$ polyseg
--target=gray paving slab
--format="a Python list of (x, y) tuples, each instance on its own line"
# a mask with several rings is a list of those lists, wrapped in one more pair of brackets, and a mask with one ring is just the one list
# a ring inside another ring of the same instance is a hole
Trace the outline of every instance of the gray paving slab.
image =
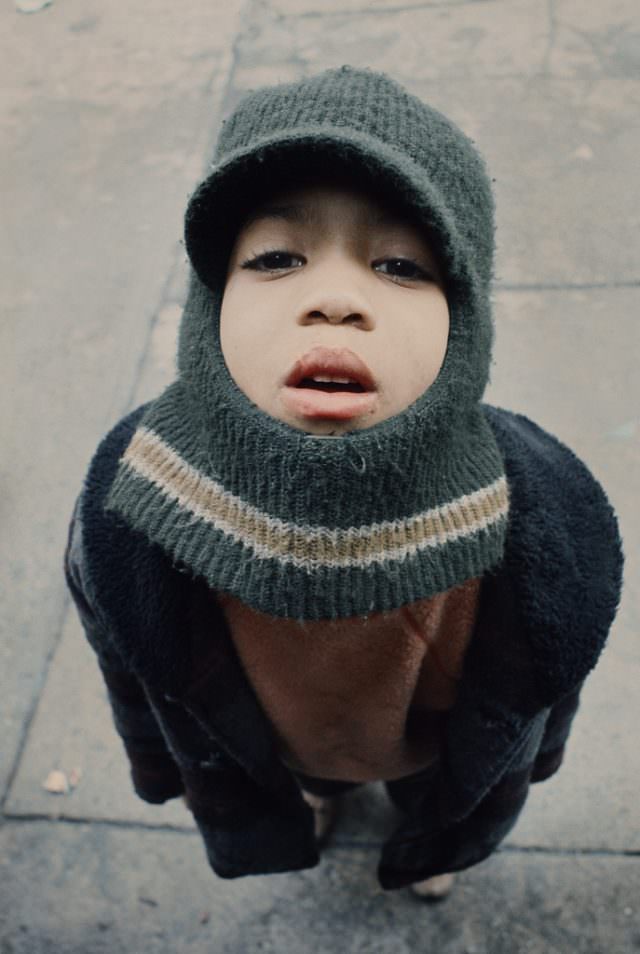
[(499, 244), (497, 275), (502, 284), (543, 284), (637, 282), (637, 236), (640, 223), (640, 183), (634, 170), (640, 139), (637, 117), (640, 104), (640, 17), (634, 0), (602, 5), (540, 0), (493, 1), (476, 3), (390, 4), (368, 11), (359, 4), (326, 5), (280, 0), (256, 11), (257, 24), (240, 38), (233, 96), (226, 99), (227, 110), (244, 90), (265, 82), (287, 81), (322, 68), (347, 63), (384, 69), (455, 120), (479, 144), (495, 180)]
[(637, 79), (640, 74), (638, 50), (638, 12), (633, 0), (614, 0), (605, 7), (577, 0), (473, 0), (372, 0), (366, 4), (353, 0), (271, 0), (256, 7), (254, 13), (259, 19), (259, 28), (246, 32), (239, 51), (253, 50), (255, 62), (246, 64), (249, 69), (295, 62), (306, 67), (339, 65), (336, 58), (352, 54), (361, 62), (368, 53), (371, 64), (384, 69), (383, 63), (414, 77), (448, 79), (463, 75), (491, 77), (546, 74), (573, 80), (601, 75)]
[[(640, 288), (568, 288), (554, 289), (498, 291), (494, 297), (495, 337), (490, 382), (484, 396), (487, 401), (508, 406), (531, 417), (563, 439), (576, 445), (576, 453), (589, 457), (589, 464), (599, 471), (612, 464), (606, 475), (607, 484), (615, 483), (617, 493), (628, 485), (629, 473), (640, 465), (640, 413), (638, 409), (635, 358), (640, 347), (640, 329), (636, 317), (640, 303)], [(624, 466), (619, 466), (618, 453), (628, 454)]]
[(0, 12), (0, 58), (4, 90), (0, 112), (3, 134), (0, 180), (3, 184), (2, 289), (0, 426), (2, 431), (3, 532), (0, 544), (3, 613), (0, 640), (0, 723), (3, 739), (0, 767), (0, 800), (60, 627), (66, 598), (60, 562), (72, 503), (97, 440), (127, 406), (152, 322), (177, 254), (185, 201), (198, 177), (230, 65), (241, 0), (230, 0), (218, 14), (212, 31), (210, 4), (202, 0), (191, 5), (187, 19), (173, 1), (158, 0), (152, 14), (118, 0), (107, 4), (69, 0), (27, 17), (9, 3)]
[(275, 43), (263, 28), (260, 39), (266, 62), (272, 64), (293, 58), (292, 51), (309, 70), (319, 64), (331, 66), (368, 57), (371, 64), (383, 69), (390, 64), (393, 72), (400, 70), (414, 77), (529, 75), (538, 72), (548, 50), (551, 24), (546, 0), (493, 0), (477, 3), (441, 3), (381, 2), (372, 4), (334, 0), (326, 4), (317, 0), (275, 0), (262, 10), (273, 25)]
[(640, 866), (631, 858), (542, 855), (504, 852), (461, 876), (451, 896), (436, 907), (419, 902), (405, 890), (384, 893), (376, 882), (377, 848), (327, 848), (319, 866), (308, 871), (224, 881), (209, 870), (196, 836), (187, 833), (120, 830), (111, 827), (39, 823), (8, 824), (0, 831), (1, 927), (5, 954), (89, 954), (143, 951), (147, 954), (236, 954), (242, 952), (309, 954), (406, 954), (431, 951), (441, 954), (630, 954), (640, 948)]
[[(586, 5), (580, 0), (231, 0), (220, 10), (201, 0), (184, 9), (169, 0), (158, 0), (153, 11), (117, 0), (56, 0), (40, 14), (25, 17), (8, 4), (0, 15), (0, 59), (5, 93), (0, 109), (5, 147), (0, 168), (6, 222), (2, 258), (8, 265), (0, 327), (3, 524), (3, 628), (0, 634), (0, 802), (28, 727), (0, 830), (0, 952), (236, 951), (393, 952), (432, 950), (442, 954), (610, 954), (640, 950), (638, 756), (629, 728), (637, 723), (639, 595), (637, 327), (640, 188), (635, 168), (640, 139), (640, 18), (635, 0)], [(191, 818), (178, 800), (158, 809), (135, 798), (95, 663), (65, 595), (59, 563), (70, 506), (95, 443), (125, 409), (155, 395), (171, 379), (186, 269), (179, 242), (185, 200), (199, 176), (217, 125), (246, 89), (345, 63), (383, 68), (455, 119), (480, 145), (496, 181), (498, 237), (495, 362), (486, 400), (522, 412), (559, 436), (584, 459), (604, 485), (620, 517), (627, 558), (625, 592), (608, 647), (587, 685), (564, 765), (557, 777), (535, 788), (503, 851), (461, 877), (455, 895), (440, 907), (423, 907), (403, 892), (383, 893), (373, 877), (380, 843), (397, 821), (380, 785), (365, 787), (348, 796), (335, 838), (318, 869), (298, 874), (224, 881), (211, 874)], [(51, 796), (41, 785), (52, 768), (82, 772), (69, 795)]]

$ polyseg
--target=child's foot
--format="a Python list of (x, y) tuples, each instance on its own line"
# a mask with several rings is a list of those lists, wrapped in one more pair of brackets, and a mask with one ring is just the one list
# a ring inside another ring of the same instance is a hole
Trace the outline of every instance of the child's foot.
[(410, 887), (413, 893), (424, 900), (431, 901), (438, 901), (442, 900), (448, 896), (452, 888), (454, 881), (454, 875), (451, 873), (445, 873), (419, 882), (413, 883)]
[(320, 847), (326, 842), (336, 822), (338, 811), (338, 797), (322, 797), (307, 792), (303, 790), (302, 793), (304, 799), (310, 806), (313, 810), (314, 816), (314, 829), (317, 843)]

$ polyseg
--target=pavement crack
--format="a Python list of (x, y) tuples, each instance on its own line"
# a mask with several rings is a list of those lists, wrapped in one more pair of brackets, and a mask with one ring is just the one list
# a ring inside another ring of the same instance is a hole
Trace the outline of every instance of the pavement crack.
[[(44, 813), (26, 813), (22, 814), (6, 812), (0, 817), (2, 824), (26, 825), (41, 823), (70, 826), (92, 826), (116, 830), (141, 831), (176, 834), (200, 837), (195, 823), (191, 826), (169, 823), (153, 824), (137, 820), (94, 818), (86, 816), (79, 817), (59, 815), (55, 817)], [(496, 853), (544, 855), (558, 857), (581, 857), (640, 858), (640, 848), (625, 849), (531, 845), (520, 845), (515, 843), (498, 846)], [(380, 850), (384, 843), (386, 837), (366, 838), (340, 837), (339, 835), (333, 838), (329, 847), (343, 851), (348, 850)]]
[(609, 857), (613, 858), (632, 857), (640, 857), (640, 849), (613, 849), (580, 847), (576, 848), (544, 846), (540, 845), (536, 846), (521, 845), (513, 844), (499, 846), (496, 853), (525, 854), (535, 854), (565, 857)]
[(0, 818), (3, 817), (3, 813), (17, 775), (27, 746), (30, 733), (57, 652), (61, 643), (67, 614), (71, 612), (75, 612), (69, 591), (65, 588), (59, 620), (52, 630), (55, 634), (48, 652), (45, 657), (39, 680), (35, 689), (30, 707), (27, 712), (18, 741), (15, 757), (7, 776), (4, 791), (0, 791)]
[(316, 19), (340, 16), (345, 17), (351, 17), (367, 15), (381, 16), (413, 11), (470, 6), (478, 6), (483, 4), (500, 2), (500, 0), (452, 0), (433, 0), (433, 2), (421, 2), (385, 7), (363, 7), (347, 9), (323, 10), (309, 10), (302, 13), (280, 13), (281, 19)]
[(54, 815), (36, 812), (26, 813), (4, 812), (0, 817), (3, 823), (22, 824), (26, 825), (45, 822), (50, 824), (70, 826), (91, 826), (106, 828), (160, 832), (168, 832), (191, 835), (198, 835), (196, 825), (183, 825), (172, 823), (166, 823), (154, 824), (137, 820), (94, 818), (86, 816)]
[(495, 283), (494, 291), (524, 292), (535, 291), (578, 291), (608, 289), (631, 289), (640, 287), (640, 280), (631, 279), (618, 281), (600, 282), (568, 283)]
[(556, 4), (556, 0), (547, 0), (548, 32), (546, 49), (543, 58), (542, 74), (547, 76), (551, 73), (550, 68), (551, 55), (554, 49), (556, 41), (558, 24), (557, 19)]
[[(184, 255), (184, 240), (180, 239), (176, 246), (173, 262), (160, 289), (160, 293), (156, 305), (149, 314), (144, 342), (135, 365), (129, 388), (124, 400), (116, 411), (119, 419), (138, 405), (138, 392), (150, 354), (154, 334), (162, 309), (173, 300), (171, 291), (182, 268)], [(208, 174), (215, 141), (219, 132), (220, 120), (224, 115), (240, 57), (240, 46), (247, 31), (247, 27), (241, 28), (235, 34), (228, 60), (226, 80), (220, 95), (214, 121), (206, 136), (199, 139), (198, 149), (205, 154), (199, 178), (203, 178)], [(247, 0), (239, 16), (239, 24), (251, 24), (256, 6), (260, 4), (261, 0)], [(217, 62), (206, 83), (206, 88), (210, 91), (220, 70)]]

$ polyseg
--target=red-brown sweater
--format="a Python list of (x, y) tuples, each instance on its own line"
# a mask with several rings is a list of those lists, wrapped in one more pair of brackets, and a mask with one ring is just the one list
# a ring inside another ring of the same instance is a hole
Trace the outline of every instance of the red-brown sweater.
[(259, 613), (229, 594), (216, 593), (216, 599), (223, 610), (236, 648), (248, 678), (279, 739), (281, 756), (291, 769), (316, 777), (360, 782), (400, 778), (426, 767), (437, 755), (444, 713), (453, 705), (467, 647), (475, 625), (481, 578), (475, 578), (432, 598), (419, 600), (396, 611), (338, 620), (300, 623)]

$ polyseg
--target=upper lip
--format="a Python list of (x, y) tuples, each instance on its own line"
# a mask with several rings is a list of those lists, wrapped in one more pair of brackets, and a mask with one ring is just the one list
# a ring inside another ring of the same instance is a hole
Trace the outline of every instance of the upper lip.
[(375, 380), (372, 373), (364, 361), (348, 348), (329, 348), (317, 345), (295, 362), (285, 381), (286, 386), (295, 387), (305, 378), (310, 378), (316, 375), (340, 378), (346, 378), (361, 385), (367, 391), (376, 390)]

